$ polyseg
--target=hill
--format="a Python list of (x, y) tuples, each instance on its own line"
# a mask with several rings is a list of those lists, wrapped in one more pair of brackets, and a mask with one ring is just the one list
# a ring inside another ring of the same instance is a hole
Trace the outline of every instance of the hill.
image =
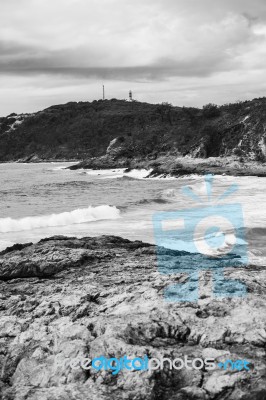
[(8, 161), (81, 160), (93, 157), (103, 156), (112, 140), (112, 155), (117, 158), (122, 157), (129, 159), (136, 157), (143, 159), (155, 159), (159, 156), (166, 155), (180, 156), (189, 155), (196, 158), (221, 157), (235, 155), (241, 158), (258, 161), (265, 161), (266, 155), (266, 97), (222, 106), (208, 105), (202, 109), (182, 107), (175, 107), (168, 103), (158, 104), (152, 104), (112, 99), (89, 102), (74, 102), (50, 107), (42, 111), (32, 114), (13, 114), (0, 118), (0, 162)]

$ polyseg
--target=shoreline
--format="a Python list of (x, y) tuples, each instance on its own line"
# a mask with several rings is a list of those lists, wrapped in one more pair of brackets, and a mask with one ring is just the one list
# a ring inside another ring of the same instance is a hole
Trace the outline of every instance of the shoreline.
[(266, 164), (253, 161), (242, 162), (237, 158), (231, 156), (227, 157), (196, 158), (188, 157), (164, 156), (159, 157), (155, 160), (129, 159), (114, 159), (108, 156), (89, 159), (69, 167), (70, 170), (85, 169), (102, 169), (125, 168), (127, 173), (134, 169), (141, 169), (152, 170), (146, 178), (157, 177), (180, 177), (193, 174), (202, 175), (209, 174), (235, 176), (249, 176), (266, 177)]
[(168, 177), (180, 177), (192, 175), (207, 175), (205, 174), (232, 176), (249, 176), (266, 177), (266, 163), (249, 160), (244, 161), (232, 156), (224, 157), (194, 158), (187, 156), (183, 157), (170, 155), (171, 156), (160, 156), (155, 159), (138, 159), (120, 158), (116, 159), (106, 155), (105, 156), (97, 157), (81, 161), (77, 159), (36, 159), (29, 161), (22, 160), (8, 161), (1, 161), (0, 164), (22, 163), (27, 164), (56, 163), (76, 163), (66, 168), (71, 170), (86, 169), (96, 170), (123, 169), (127, 172), (144, 169), (151, 172), (145, 178), (159, 177), (163, 178)]

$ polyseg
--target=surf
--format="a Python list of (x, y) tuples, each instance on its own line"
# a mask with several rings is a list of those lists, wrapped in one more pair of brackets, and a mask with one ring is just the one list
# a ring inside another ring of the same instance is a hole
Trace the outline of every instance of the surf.
[(55, 214), (46, 215), (38, 216), (32, 216), (21, 218), (22, 219), (4, 218), (0, 219), (0, 233), (17, 232), (49, 227), (64, 226), (76, 224), (79, 224), (101, 220), (112, 220), (120, 218), (120, 211), (114, 206), (104, 205), (95, 207), (89, 206), (88, 208), (76, 209), (72, 211)]

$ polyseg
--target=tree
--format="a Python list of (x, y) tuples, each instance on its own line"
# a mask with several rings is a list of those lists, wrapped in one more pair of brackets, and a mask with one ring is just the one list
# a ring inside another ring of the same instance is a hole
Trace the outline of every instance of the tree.
[(203, 115), (207, 118), (211, 118), (216, 117), (220, 115), (220, 111), (219, 107), (216, 104), (210, 103), (203, 106)]

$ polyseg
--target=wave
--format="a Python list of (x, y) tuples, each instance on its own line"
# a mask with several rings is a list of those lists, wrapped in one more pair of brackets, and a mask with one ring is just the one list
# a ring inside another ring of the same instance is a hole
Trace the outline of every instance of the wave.
[(116, 207), (107, 205), (103, 205), (95, 207), (90, 207), (83, 209), (77, 209), (69, 212), (65, 212), (57, 214), (45, 215), (39, 216), (27, 217), (20, 219), (4, 218), (0, 219), (0, 232), (3, 233), (12, 232), (16, 232), (48, 227), (63, 226), (83, 223), (109, 219), (116, 219), (120, 217), (120, 211)]
[(48, 170), (51, 171), (57, 171), (64, 170), (69, 171), (66, 166), (58, 166), (56, 167)]
[[(43, 187), (48, 188), (53, 188), (57, 189), (60, 188), (60, 190), (65, 188), (68, 189), (72, 187), (85, 187), (85, 188), (91, 185), (94, 185), (94, 182), (86, 181), (80, 180), (82, 181), (72, 181), (58, 182), (48, 183), (43, 185)], [(34, 186), (34, 189), (38, 189), (38, 185)]]
[(149, 176), (152, 171), (152, 169), (146, 170), (148, 169), (132, 169), (132, 170), (128, 172), (124, 172), (124, 176), (129, 177), (135, 179), (143, 179)]
[(117, 169), (97, 170), (89, 170), (86, 172), (88, 175), (97, 176), (103, 179), (119, 179), (123, 178), (130, 179), (142, 179), (146, 178), (150, 174), (152, 170), (140, 169), (133, 169), (128, 172), (127, 173), (125, 168), (119, 168)]

